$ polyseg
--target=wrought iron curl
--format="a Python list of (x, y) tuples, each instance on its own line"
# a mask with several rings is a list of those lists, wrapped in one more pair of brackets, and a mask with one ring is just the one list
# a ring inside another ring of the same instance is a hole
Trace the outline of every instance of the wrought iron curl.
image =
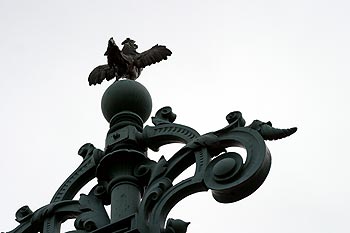
[[(142, 215), (141, 219), (148, 219), (143, 223), (148, 225), (150, 232), (160, 232), (165, 223), (165, 219), (172, 208), (180, 201), (184, 198), (194, 193), (211, 189), (214, 197), (217, 201), (226, 203), (237, 201), (253, 193), (262, 183), (265, 179), (270, 169), (271, 159), (262, 137), (256, 131), (249, 128), (240, 127), (219, 136), (209, 134), (201, 136), (188, 144), (173, 156), (168, 162), (168, 168), (164, 173), (162, 177), (166, 177), (172, 181), (179, 174), (189, 166), (194, 163), (196, 164), (196, 171), (194, 175), (165, 190), (151, 210), (150, 206), (142, 205), (147, 200), (147, 190), (141, 205), (139, 214)], [(239, 154), (230, 152), (221, 154), (211, 161), (211, 158), (217, 155), (209, 153), (209, 151), (224, 151), (227, 147), (241, 146), (247, 150), (247, 158), (245, 164)], [(152, 183), (148, 191), (152, 193)]]

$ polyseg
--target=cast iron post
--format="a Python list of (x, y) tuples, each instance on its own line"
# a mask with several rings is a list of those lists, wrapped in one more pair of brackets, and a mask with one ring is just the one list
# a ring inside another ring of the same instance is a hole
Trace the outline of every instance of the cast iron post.
[(106, 91), (102, 99), (102, 110), (106, 120), (110, 122), (110, 128), (106, 138), (105, 155), (98, 165), (96, 175), (99, 181), (107, 184), (107, 190), (111, 200), (111, 222), (116, 222), (126, 217), (136, 213), (140, 202), (143, 187), (138, 178), (134, 176), (134, 171), (138, 165), (147, 160), (146, 147), (137, 142), (137, 137), (141, 137), (142, 134), (143, 124), (148, 118), (151, 112), (152, 104), (151, 97), (147, 90), (142, 85), (137, 82), (128, 80), (124, 80), (113, 83)]

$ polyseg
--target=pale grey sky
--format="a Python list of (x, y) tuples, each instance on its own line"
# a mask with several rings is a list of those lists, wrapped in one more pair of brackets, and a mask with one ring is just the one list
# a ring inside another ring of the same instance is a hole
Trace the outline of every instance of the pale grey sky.
[[(320, 233), (349, 232), (348, 215), (350, 204), (348, 137), (349, 99), (350, 5), (348, 1), (333, 0), (271, 1), (89, 1), (0, 1), (0, 59), (1, 69), (0, 104), (2, 111), (0, 123), (2, 156), (0, 167), (1, 198), (0, 231), (8, 231), (17, 226), (14, 215), (17, 209), (26, 204), (34, 210), (48, 203), (56, 190), (81, 161), (76, 151), (85, 143), (90, 142), (102, 149), (108, 126), (100, 110), (100, 98), (110, 82), (94, 87), (88, 86), (87, 76), (96, 65), (107, 63), (103, 55), (109, 38), (113, 36), (118, 44), (128, 37), (135, 39), (141, 52), (158, 43), (166, 45), (174, 54), (165, 62), (146, 68), (138, 81), (147, 87), (153, 98), (153, 114), (161, 107), (170, 105), (178, 116), (176, 122), (191, 126), (203, 134), (224, 127), (226, 114), (234, 110), (240, 110), (248, 123), (256, 119), (271, 121), (278, 128), (298, 126), (299, 130), (295, 135), (284, 140), (267, 142), (272, 155), (271, 171), (262, 187), (249, 197), (239, 202), (227, 205), (216, 203), (209, 192), (193, 195), (176, 206), (169, 216), (191, 222), (187, 232), (219, 232)], [(162, 150), (165, 156), (171, 157), (170, 151)], [(162, 154), (151, 154), (155, 160)]]

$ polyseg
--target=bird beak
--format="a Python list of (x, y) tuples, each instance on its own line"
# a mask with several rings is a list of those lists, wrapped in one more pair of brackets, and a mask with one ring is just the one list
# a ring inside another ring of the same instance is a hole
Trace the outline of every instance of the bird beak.
[(110, 44), (115, 45), (117, 44), (115, 42), (112, 36), (109, 41)]

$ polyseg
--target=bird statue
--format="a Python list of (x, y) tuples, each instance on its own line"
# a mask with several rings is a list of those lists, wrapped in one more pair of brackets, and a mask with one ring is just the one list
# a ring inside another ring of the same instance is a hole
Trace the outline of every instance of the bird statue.
[(89, 86), (99, 84), (105, 79), (108, 81), (114, 78), (118, 80), (121, 78), (136, 80), (139, 76), (143, 68), (150, 65), (157, 63), (163, 60), (167, 60), (167, 57), (173, 53), (164, 46), (158, 44), (152, 47), (152, 48), (141, 53), (138, 53), (136, 50), (138, 47), (133, 39), (128, 38), (122, 42), (123, 47), (121, 51), (116, 44), (113, 38), (109, 38), (107, 50), (104, 55), (107, 56), (107, 64), (98, 66), (91, 72), (88, 78)]

